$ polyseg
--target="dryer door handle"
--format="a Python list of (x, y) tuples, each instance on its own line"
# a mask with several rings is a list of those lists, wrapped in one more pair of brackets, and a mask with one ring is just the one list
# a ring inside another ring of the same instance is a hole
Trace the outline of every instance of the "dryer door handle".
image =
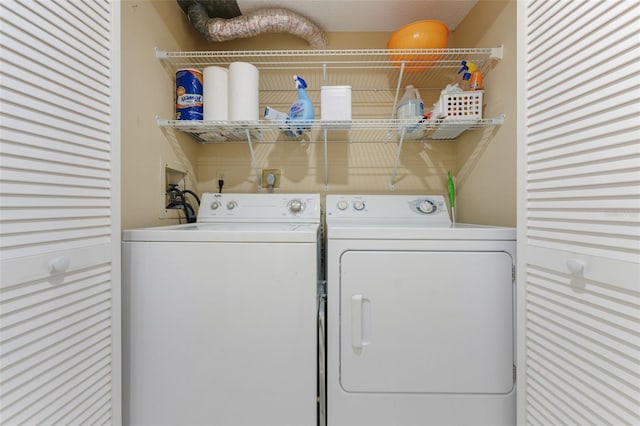
[(363, 299), (364, 299), (362, 294), (356, 294), (351, 296), (351, 335), (352, 347), (355, 349), (362, 349), (363, 345), (363, 337), (362, 333), (363, 329), (363, 309), (362, 311), (363, 303)]

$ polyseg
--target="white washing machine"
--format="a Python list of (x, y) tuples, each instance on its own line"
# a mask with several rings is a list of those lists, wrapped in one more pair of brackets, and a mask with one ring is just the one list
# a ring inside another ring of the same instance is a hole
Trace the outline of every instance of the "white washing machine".
[(125, 396), (125, 415), (130, 425), (313, 426), (317, 425), (317, 292), (320, 264), (320, 203), (318, 194), (203, 194), (197, 223), (191, 224), (129, 230), (123, 232), (123, 268)]
[(514, 229), (457, 224), (451, 225), (444, 197), (438, 196), (383, 195), (379, 196), (327, 195), (326, 200), (327, 268), (327, 422), (329, 426), (512, 425), (516, 424), (514, 318), (516, 234)]

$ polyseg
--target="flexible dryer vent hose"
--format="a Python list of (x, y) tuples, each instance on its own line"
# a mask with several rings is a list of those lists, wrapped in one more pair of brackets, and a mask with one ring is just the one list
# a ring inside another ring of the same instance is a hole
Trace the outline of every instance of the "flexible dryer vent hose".
[(278, 8), (259, 9), (231, 19), (217, 18), (209, 18), (202, 6), (197, 3), (189, 8), (188, 17), (195, 28), (205, 36), (207, 40), (221, 42), (235, 39), (252, 37), (267, 32), (285, 32), (305, 39), (313, 49), (324, 49), (327, 45), (327, 41), (323, 31), (308, 19), (288, 9)]

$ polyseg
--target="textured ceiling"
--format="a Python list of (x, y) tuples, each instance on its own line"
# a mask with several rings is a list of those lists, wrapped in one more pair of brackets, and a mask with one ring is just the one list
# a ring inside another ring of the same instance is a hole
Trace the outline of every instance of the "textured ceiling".
[(450, 30), (454, 30), (478, 0), (238, 0), (238, 4), (243, 14), (255, 9), (269, 7), (283, 7), (298, 13), (308, 18), (319, 26), (324, 32), (361, 32), (378, 31), (391, 32), (408, 23), (419, 20), (431, 19), (440, 21), (446, 24)]

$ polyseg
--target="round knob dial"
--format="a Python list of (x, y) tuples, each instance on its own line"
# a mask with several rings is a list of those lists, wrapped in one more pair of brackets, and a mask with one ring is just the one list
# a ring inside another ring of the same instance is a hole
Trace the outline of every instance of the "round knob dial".
[(211, 203), (210, 207), (212, 210), (216, 210), (221, 206), (220, 202), (216, 200)]
[(430, 214), (435, 212), (437, 208), (435, 204), (432, 201), (428, 200), (421, 200), (416, 202), (416, 209), (420, 212), (426, 214)]
[(226, 206), (228, 210), (232, 210), (237, 206), (237, 202), (233, 201), (229, 201)]
[(304, 202), (298, 199), (292, 199), (288, 204), (289, 211), (293, 213), (299, 213), (303, 211), (305, 206)]
[(357, 201), (355, 202), (354, 203), (354, 209), (358, 211), (360, 211), (364, 210), (365, 206), (365, 203), (362, 201)]
[(337, 204), (337, 208), (340, 210), (346, 210), (348, 206), (348, 202), (345, 200), (339, 200)]

